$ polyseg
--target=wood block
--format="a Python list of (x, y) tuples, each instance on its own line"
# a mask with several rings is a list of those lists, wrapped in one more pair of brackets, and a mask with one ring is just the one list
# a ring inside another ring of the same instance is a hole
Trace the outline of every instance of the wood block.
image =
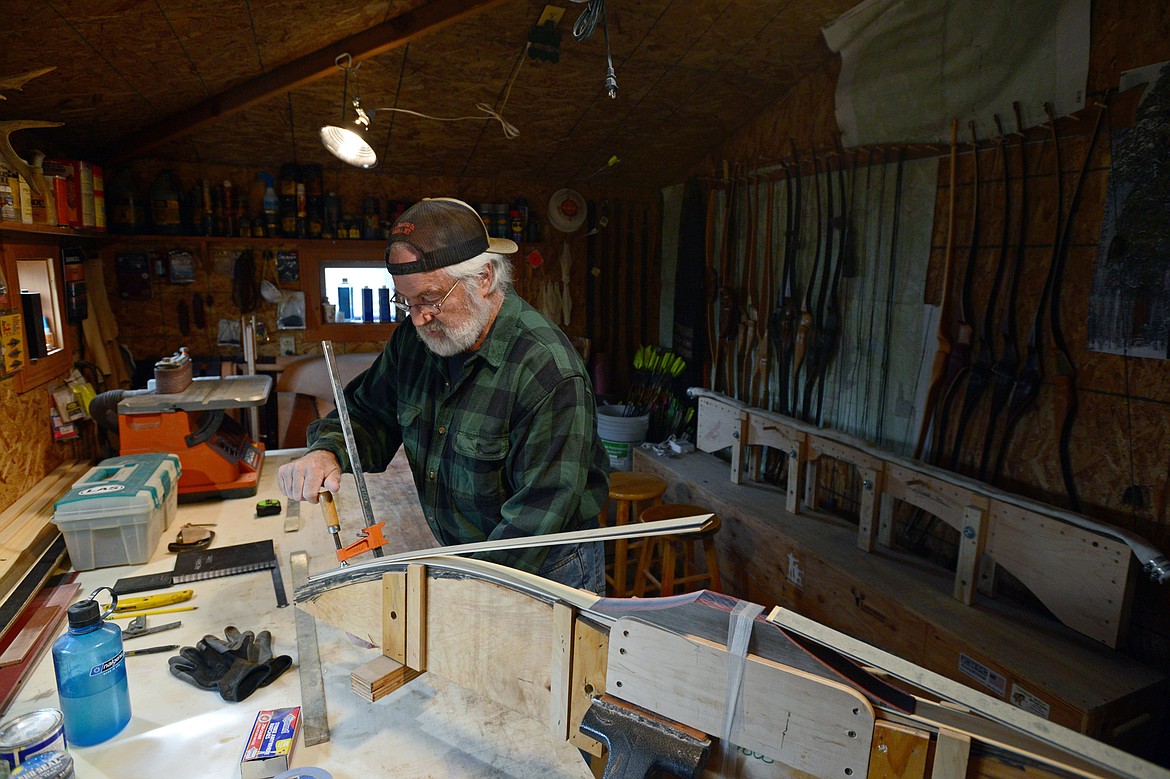
[(384, 655), (380, 655), (351, 672), (351, 690), (367, 701), (372, 703), (393, 692), (421, 675), (421, 672), (412, 669)]
[(953, 593), (953, 597), (967, 605), (973, 605), (979, 569), (986, 545), (987, 533), (986, 511), (978, 506), (968, 506), (964, 511), (964, 520), (960, 535), (959, 550)]
[(551, 735), (557, 740), (566, 740), (569, 736), (571, 684), (572, 680), (571, 666), (573, 658), (575, 610), (568, 606), (557, 602), (553, 607), (552, 634), (550, 664), (550, 708), (548, 721)]
[[(865, 776), (875, 716), (867, 700), (856, 690), (750, 654), (746, 659), (738, 706), (732, 718), (730, 742), (783, 764), (819, 776)], [(726, 688), (730, 664), (726, 647), (697, 638), (684, 636), (629, 618), (620, 618), (611, 629), (606, 693), (706, 733), (724, 733)]]
[(406, 618), (407, 606), (406, 599), (407, 585), (405, 572), (387, 572), (382, 576), (382, 651), (385, 656), (400, 663), (406, 663)]
[(428, 648), (429, 635), (428, 630), (428, 613), (427, 570), (424, 564), (410, 564), (407, 568), (406, 665), (419, 671), (427, 670)]
[(879, 522), (877, 514), (877, 498), (882, 497), (883, 471), (870, 468), (860, 468), (859, 472), (862, 482), (861, 503), (859, 508), (858, 547), (864, 551), (871, 552), (875, 550), (879, 532)]
[(946, 728), (939, 728), (931, 774), (932, 779), (966, 779), (971, 747), (971, 739), (969, 735)]
[(930, 747), (930, 733), (919, 729), (885, 721), (876, 723), (870, 756), (869, 777), (881, 777), (891, 779), (924, 779), (927, 774), (927, 760)]
[(574, 746), (598, 757), (604, 756), (605, 748), (601, 743), (581, 733), (580, 724), (594, 697), (602, 694), (605, 689), (609, 634), (582, 620), (575, 620), (570, 703), (571, 707), (569, 739)]

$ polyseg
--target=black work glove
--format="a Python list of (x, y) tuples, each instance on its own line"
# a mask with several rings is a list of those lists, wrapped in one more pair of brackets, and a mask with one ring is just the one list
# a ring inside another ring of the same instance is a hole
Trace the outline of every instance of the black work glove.
[(233, 626), (228, 626), (223, 641), (214, 636), (204, 636), (207, 644), (226, 656), (230, 655), (235, 658), (235, 664), (242, 667), (250, 664), (263, 667), (268, 671), (256, 686), (261, 687), (268, 685), (291, 667), (292, 661), (289, 655), (274, 656), (272, 650), (272, 637), (270, 631), (264, 630), (255, 635), (250, 631), (241, 632)]
[(287, 656), (272, 657), (271, 634), (264, 630), (258, 637), (250, 631), (241, 632), (232, 625), (225, 629), (224, 638), (207, 634), (195, 647), (182, 647), (179, 656), (169, 658), (170, 673), (178, 678), (202, 689), (217, 689), (224, 700), (231, 702), (243, 701), (258, 688), (269, 684), (291, 666), (291, 658)]

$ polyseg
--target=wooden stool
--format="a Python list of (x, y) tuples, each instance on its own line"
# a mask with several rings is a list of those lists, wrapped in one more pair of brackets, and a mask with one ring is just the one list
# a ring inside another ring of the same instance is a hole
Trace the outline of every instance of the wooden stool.
[[(615, 525), (627, 525), (636, 517), (635, 504), (640, 501), (659, 501), (666, 490), (666, 482), (656, 475), (639, 472), (615, 471), (610, 474), (609, 499), (616, 502), (617, 508)], [(628, 540), (619, 539), (614, 541), (612, 570), (607, 564), (606, 582), (610, 587), (610, 594), (615, 597), (629, 597), (631, 592), (628, 586), (628, 571), (630, 551), (644, 546), (645, 539)], [(603, 527), (608, 526), (608, 501), (599, 518), (599, 524)]]
[[(668, 535), (647, 538), (641, 552), (635, 577), (634, 597), (643, 597), (649, 586), (663, 596), (692, 591), (700, 587), (688, 585), (699, 585), (716, 592), (721, 591), (715, 537), (721, 526), (720, 516), (703, 507), (684, 504), (659, 504), (643, 510), (638, 518), (642, 522), (651, 522), (709, 514), (713, 515), (699, 532), (683, 535)], [(702, 542), (704, 565), (701, 569), (696, 563), (695, 545)], [(681, 557), (681, 575), (676, 571)], [(658, 564), (657, 577), (653, 571)]]

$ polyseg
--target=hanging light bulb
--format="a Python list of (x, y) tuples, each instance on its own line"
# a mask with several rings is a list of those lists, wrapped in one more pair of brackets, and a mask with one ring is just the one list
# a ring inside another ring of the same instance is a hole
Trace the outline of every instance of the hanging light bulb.
[(361, 133), (353, 129), (331, 125), (323, 126), (319, 132), (322, 143), (330, 153), (348, 164), (364, 168), (371, 168), (377, 164), (377, 155), (364, 138), (364, 132), (370, 122), (369, 115), (361, 108), (359, 98), (355, 97), (353, 103), (357, 118), (354, 124), (362, 128)]
[(364, 137), (364, 132), (370, 126), (371, 118), (361, 106), (357, 90), (357, 71), (361, 64), (353, 65), (349, 54), (341, 54), (336, 61), (337, 66), (346, 73), (343, 91), (342, 124), (346, 121), (345, 106), (349, 74), (353, 72), (355, 80), (355, 96), (351, 104), (356, 116), (354, 124), (361, 128), (361, 132), (343, 126), (327, 125), (320, 128), (319, 135), (324, 146), (333, 155), (348, 164), (367, 169), (377, 165), (377, 156)]

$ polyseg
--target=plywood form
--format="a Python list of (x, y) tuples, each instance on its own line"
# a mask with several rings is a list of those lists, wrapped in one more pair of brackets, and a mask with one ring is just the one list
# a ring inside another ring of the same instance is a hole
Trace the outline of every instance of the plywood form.
[[(782, 510), (783, 495), (778, 489), (756, 483), (735, 486), (726, 479), (727, 465), (712, 456), (699, 453), (671, 460), (635, 454), (636, 468), (658, 474), (668, 481), (666, 500), (701, 504), (720, 514), (724, 524), (717, 540), (729, 593), (749, 593), (756, 602), (776, 602), (953, 679), (1008, 699), (1013, 689), (1030, 694), (1051, 720), (1101, 737), (1130, 718), (1128, 708), (1136, 697), (1155, 710), (1165, 686), (1164, 676), (1055, 625), (1011, 615), (992, 602), (969, 608), (950, 597), (950, 577), (919, 560), (887, 551), (869, 555), (857, 548), (855, 527), (820, 515), (793, 517)], [(968, 673), (980, 675), (996, 688), (979, 683)]]
[[(875, 714), (866, 699), (857, 691), (754, 656), (746, 657), (742, 683), (730, 729), (732, 742), (788, 766), (820, 776), (862, 776), (867, 764)], [(720, 738), (725, 729), (727, 688), (733, 662), (726, 647), (691, 637), (685, 637), (630, 618), (621, 618), (611, 630), (606, 692), (700, 731)]]

